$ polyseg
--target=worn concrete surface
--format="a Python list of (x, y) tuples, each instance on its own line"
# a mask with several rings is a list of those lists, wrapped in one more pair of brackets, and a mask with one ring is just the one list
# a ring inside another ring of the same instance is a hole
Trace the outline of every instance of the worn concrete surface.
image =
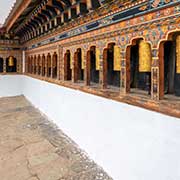
[(0, 98), (0, 180), (112, 180), (104, 171), (91, 160), (88, 157), (85, 152), (79, 149), (78, 146), (51, 122), (30, 104), (22, 95), (18, 97), (4, 98)]

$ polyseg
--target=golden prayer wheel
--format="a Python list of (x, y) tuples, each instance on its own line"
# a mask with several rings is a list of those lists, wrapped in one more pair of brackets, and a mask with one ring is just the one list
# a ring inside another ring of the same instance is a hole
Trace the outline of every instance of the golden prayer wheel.
[(84, 56), (85, 58), (85, 53), (83, 49), (81, 52), (81, 69), (85, 69), (85, 59)]
[(139, 44), (139, 72), (151, 72), (151, 70), (152, 56), (150, 44), (148, 43), (143, 40), (141, 40)]
[(121, 54), (120, 47), (116, 45), (114, 47), (114, 59), (113, 57), (114, 61), (114, 71), (121, 71)]
[(100, 70), (100, 49), (96, 48), (96, 70)]
[(14, 65), (14, 59), (11, 55), (8, 60), (8, 65), (9, 67), (13, 67)]
[(176, 58), (176, 73), (180, 74), (180, 35), (178, 35), (176, 41), (176, 53), (177, 57)]
[(70, 69), (73, 69), (73, 54), (71, 53), (69, 54), (70, 58)]

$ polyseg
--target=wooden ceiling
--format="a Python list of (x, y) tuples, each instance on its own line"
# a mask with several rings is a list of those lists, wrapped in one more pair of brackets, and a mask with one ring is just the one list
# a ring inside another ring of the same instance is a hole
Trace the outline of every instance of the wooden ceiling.
[[(19, 16), (10, 29), (9, 32), (14, 34), (20, 36), (30, 29), (37, 28), (49, 22), (55, 18), (59, 18), (61, 19), (62, 14), (66, 15), (66, 21), (70, 21), (89, 12), (100, 7), (104, 2), (105, 4), (105, 0), (32, 0), (28, 7), (24, 9), (23, 13)], [(62, 22), (60, 25), (63, 24)]]

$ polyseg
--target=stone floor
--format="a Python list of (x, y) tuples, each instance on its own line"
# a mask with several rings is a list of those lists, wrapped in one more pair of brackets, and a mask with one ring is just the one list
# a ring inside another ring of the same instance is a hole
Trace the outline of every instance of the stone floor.
[(22, 96), (18, 97), (0, 98), (0, 180), (112, 180), (104, 171), (91, 160), (88, 157), (84, 152), (79, 149), (77, 145), (60, 130), (37, 110)]

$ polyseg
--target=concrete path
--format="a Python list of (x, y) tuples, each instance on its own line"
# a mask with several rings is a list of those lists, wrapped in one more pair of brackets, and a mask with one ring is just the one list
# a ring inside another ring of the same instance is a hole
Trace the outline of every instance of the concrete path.
[(87, 156), (86, 154), (79, 149), (77, 145), (52, 123), (48, 121), (46, 117), (42, 116), (39, 111), (34, 108), (22, 95), (18, 97), (4, 98), (0, 98), (0, 180), (112, 180), (106, 173), (91, 160)]

